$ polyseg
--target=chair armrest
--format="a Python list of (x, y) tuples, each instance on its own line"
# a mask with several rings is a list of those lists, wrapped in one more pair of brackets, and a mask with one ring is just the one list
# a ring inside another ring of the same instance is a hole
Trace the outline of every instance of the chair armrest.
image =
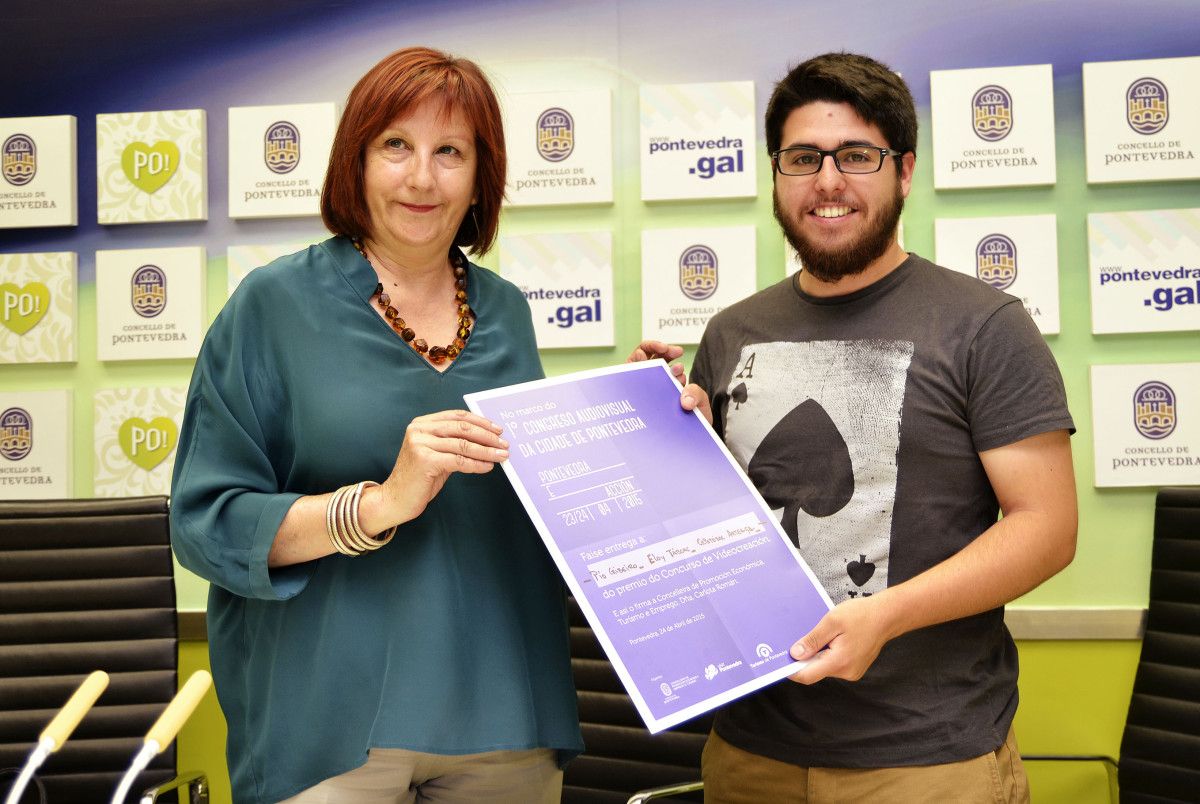
[(699, 790), (703, 789), (703, 782), (697, 781), (669, 785), (636, 792), (628, 799), (627, 804), (644, 804), (650, 800)]
[(198, 771), (188, 771), (179, 774), (174, 779), (143, 791), (139, 800), (139, 804), (154, 804), (160, 796), (177, 788), (186, 787), (188, 791), (188, 798), (180, 797), (180, 804), (209, 804), (209, 788), (206, 774)]

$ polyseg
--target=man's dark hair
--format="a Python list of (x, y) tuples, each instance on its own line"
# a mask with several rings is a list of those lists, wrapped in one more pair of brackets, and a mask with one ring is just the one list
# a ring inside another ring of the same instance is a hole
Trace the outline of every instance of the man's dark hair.
[(795, 67), (775, 87), (766, 109), (765, 126), (768, 154), (780, 149), (784, 122), (793, 110), (809, 103), (821, 101), (850, 104), (863, 120), (878, 127), (887, 140), (886, 147), (901, 152), (916, 152), (918, 124), (913, 98), (905, 82), (889, 67), (869, 57), (848, 53), (828, 53), (808, 60)]

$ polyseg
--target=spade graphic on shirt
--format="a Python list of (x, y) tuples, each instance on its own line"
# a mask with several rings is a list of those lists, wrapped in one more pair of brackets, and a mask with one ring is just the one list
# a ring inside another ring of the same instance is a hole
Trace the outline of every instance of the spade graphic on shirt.
[(813, 399), (808, 399), (785, 415), (768, 433), (759, 445), (747, 468), (749, 477), (772, 508), (784, 508), (782, 527), (794, 543), (798, 543), (797, 514), (800, 509), (814, 517), (829, 517), (844, 508), (853, 497), (855, 485), (853, 469), (846, 441), (824, 408)]
[(860, 554), (859, 559), (848, 562), (846, 567), (848, 575), (857, 587), (863, 587), (871, 578), (874, 574), (876, 568), (874, 562), (867, 562), (865, 554)]
[[(761, 341), (744, 345), (724, 386), (723, 435), (733, 455), (777, 514), (785, 531), (834, 602), (881, 592), (888, 584), (903, 407), (914, 345), (906, 341), (865, 340)], [(734, 397), (738, 384), (747, 385), (744, 401)], [(854, 559), (858, 559), (852, 578), (849, 570)]]
[[(846, 568), (847, 575), (854, 584), (861, 589), (874, 575), (876, 565), (872, 562), (867, 562), (865, 554), (859, 553), (859, 560), (853, 560), (847, 563)], [(852, 590), (848, 592), (848, 596), (852, 598), (857, 596), (859, 592)], [(871, 592), (861, 592), (864, 597), (870, 596)]]
[(735, 410), (740, 408), (741, 404), (747, 401), (748, 396), (746, 386), (744, 382), (737, 385), (730, 393), (730, 398), (735, 402)]

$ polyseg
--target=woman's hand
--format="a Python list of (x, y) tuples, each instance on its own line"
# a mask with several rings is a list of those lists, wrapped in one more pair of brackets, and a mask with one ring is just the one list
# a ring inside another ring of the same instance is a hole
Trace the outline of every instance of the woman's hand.
[(626, 362), (638, 362), (660, 358), (667, 362), (674, 377), (681, 387), (685, 385), (686, 379), (682, 364), (671, 364), (671, 361), (679, 359), (683, 354), (682, 346), (667, 344), (660, 341), (648, 340), (642, 342), (630, 355)]
[(501, 436), (502, 428), (483, 417), (464, 410), (447, 410), (415, 418), (409, 424), (392, 471), (387, 480), (368, 497), (365, 491), (360, 516), (364, 529), (370, 532), (380, 532), (394, 525), (416, 519), (440, 491), (451, 472), (484, 473), (491, 471), (494, 465), (508, 458), (508, 443)]
[[(396, 525), (415, 519), (441, 489), (451, 472), (485, 473), (508, 457), (507, 442), (500, 436), (501, 428), (487, 419), (464, 410), (448, 410), (416, 418), (410, 422), (391, 474), (381, 486), (368, 486), (363, 490), (358, 509), (358, 520), (364, 532), (371, 535), (381, 534)], [(335, 552), (327, 532), (326, 513), (332, 493), (300, 497), (289, 509), (277, 532), (268, 556), (268, 567), (292, 565), (330, 555)]]

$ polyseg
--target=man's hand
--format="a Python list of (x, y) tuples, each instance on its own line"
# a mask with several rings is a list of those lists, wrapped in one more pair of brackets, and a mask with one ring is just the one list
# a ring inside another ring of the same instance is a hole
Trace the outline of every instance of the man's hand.
[[(698, 410), (711, 425), (713, 421), (710, 399), (704, 389), (695, 384), (687, 384), (683, 366), (679, 364), (671, 364), (669, 367), (675, 379), (682, 388), (680, 403), (683, 409), (689, 411)], [(681, 346), (668, 344), (660, 341), (649, 340), (643, 342), (635, 349), (626, 362), (638, 362), (660, 358), (668, 362), (680, 358), (684, 351)]]
[(683, 409), (689, 411), (698, 410), (711, 425), (713, 421), (712, 411), (709, 397), (703, 388), (696, 384), (687, 384), (681, 392), (680, 403)]
[(681, 358), (684, 351), (681, 346), (669, 344), (659, 341), (647, 340), (638, 345), (625, 362), (638, 362), (660, 358), (667, 362), (674, 377), (681, 387), (687, 382), (682, 364), (671, 364), (671, 361)]
[(871, 597), (862, 597), (844, 601), (826, 614), (813, 629), (790, 648), (790, 655), (797, 660), (810, 660), (807, 666), (788, 678), (798, 683), (811, 684), (829, 677), (852, 681), (859, 680), (875, 660), (886, 642), (896, 635), (890, 631), (883, 592)]
[(841, 602), (790, 650), (796, 660), (811, 659), (811, 663), (790, 677), (795, 681), (811, 684), (827, 676), (857, 681), (866, 672), (888, 640), (910, 631), (997, 608), (1031, 590), (1069, 564), (1076, 546), (1077, 514), (1072, 457), (1067, 433), (1060, 430), (1037, 435), (979, 454), (1004, 516), (959, 552), (913, 578), (865, 598), (861, 597)]

